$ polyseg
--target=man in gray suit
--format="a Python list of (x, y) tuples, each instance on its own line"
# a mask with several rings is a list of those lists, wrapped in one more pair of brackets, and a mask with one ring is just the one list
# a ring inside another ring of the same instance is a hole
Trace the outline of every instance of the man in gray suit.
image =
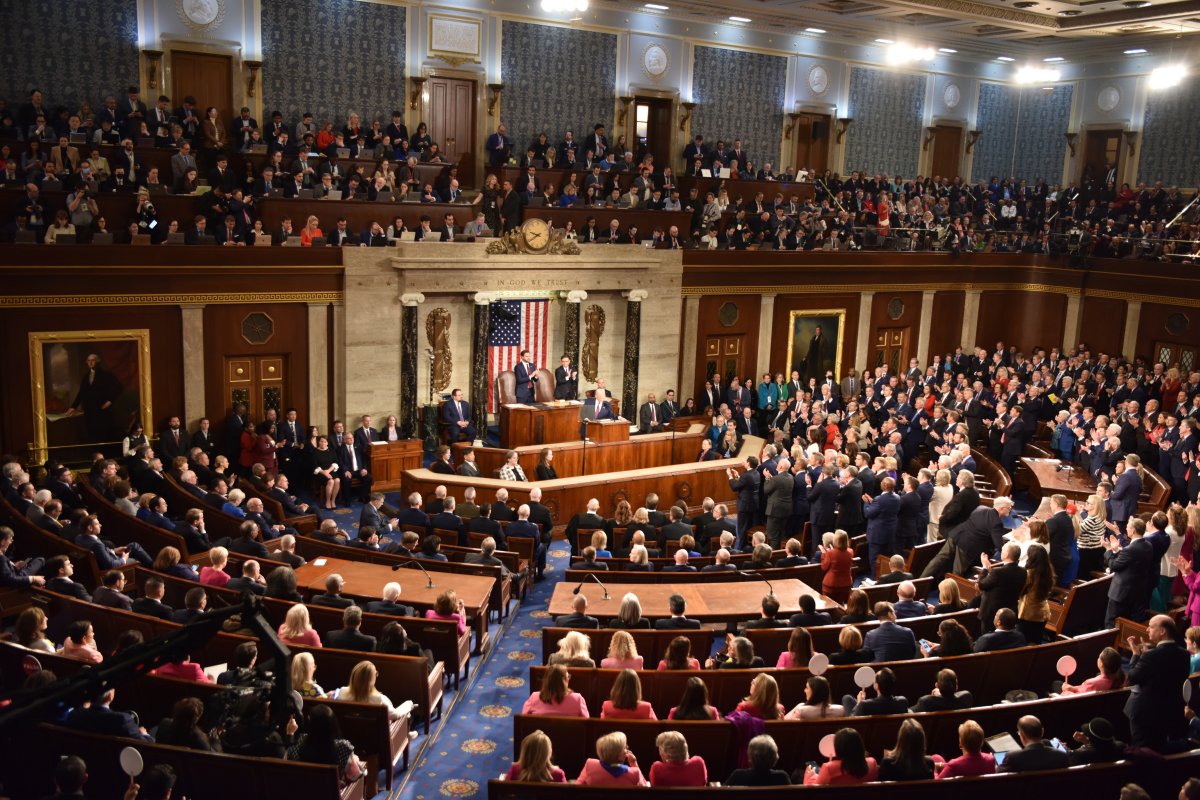
[(172, 178), (174, 183), (187, 173), (189, 169), (198, 169), (195, 156), (191, 152), (191, 146), (189, 142), (185, 141), (181, 146), (179, 151), (171, 157)]
[(790, 473), (791, 463), (787, 458), (782, 458), (777, 462), (775, 474), (766, 481), (764, 490), (766, 497), (766, 515), (767, 519), (766, 534), (771, 547), (776, 550), (780, 549), (786, 536), (787, 524), (792, 512), (792, 494), (794, 487), (794, 479)]

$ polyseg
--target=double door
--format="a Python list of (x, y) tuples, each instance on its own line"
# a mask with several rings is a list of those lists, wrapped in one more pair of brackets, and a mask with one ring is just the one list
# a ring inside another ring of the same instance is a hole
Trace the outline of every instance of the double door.
[(223, 397), (230, 409), (240, 403), (246, 404), (250, 420), (258, 421), (264, 419), (267, 409), (274, 409), (281, 419), (287, 406), (287, 357), (283, 355), (256, 355), (252, 356), (226, 356), (225, 361)]

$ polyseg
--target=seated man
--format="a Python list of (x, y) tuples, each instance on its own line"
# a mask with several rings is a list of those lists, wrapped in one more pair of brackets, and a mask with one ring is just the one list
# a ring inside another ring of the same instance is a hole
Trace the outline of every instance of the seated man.
[(937, 673), (935, 686), (931, 694), (922, 696), (912, 708), (914, 712), (927, 712), (955, 710), (973, 707), (974, 702), (970, 692), (959, 690), (956, 672), (950, 669), (942, 669)]
[(889, 561), (889, 573), (877, 579), (876, 584), (887, 584), (913, 580), (913, 575), (905, 570), (906, 563), (904, 556), (898, 555), (892, 555)]
[(154, 742), (153, 738), (144, 727), (140, 726), (134, 714), (128, 711), (117, 711), (112, 709), (111, 705), (115, 697), (115, 689), (110, 688), (100, 696), (99, 700), (89, 705), (80, 705), (73, 709), (67, 717), (66, 726), (79, 731), (140, 740), (146, 742)]
[(787, 627), (788, 623), (777, 618), (780, 606), (778, 600), (769, 594), (762, 598), (761, 605), (761, 617), (747, 622), (743, 625), (743, 630), (756, 629), (765, 629)]
[(397, 518), (386, 519), (380, 510), (384, 503), (385, 495), (380, 492), (372, 492), (369, 497), (368, 502), (363, 505), (359, 523), (360, 527), (365, 526), (371, 526), (377, 531), (385, 533), (394, 531), (399, 527)]
[(547, 547), (541, 540), (540, 532), (537, 526), (529, 521), (530, 509), (529, 505), (523, 503), (517, 510), (518, 519), (508, 525), (506, 536), (510, 541), (513, 537), (533, 538), (535, 545), (535, 562), (536, 566), (535, 581), (543, 581), (547, 555)]
[(680, 594), (672, 594), (668, 601), (671, 614), (669, 618), (656, 620), (654, 627), (658, 630), (681, 630), (690, 629), (697, 630), (701, 628), (700, 620), (686, 618), (686, 601)]
[(462, 390), (457, 388), (452, 391), (451, 399), (443, 403), (441, 416), (443, 422), (448, 428), (449, 439), (451, 443), (462, 441), (472, 442), (476, 439), (477, 431), (473, 421), (471, 404), (463, 400)]
[(317, 605), (323, 605), (343, 609), (355, 605), (354, 601), (341, 595), (344, 584), (344, 580), (340, 574), (332, 573), (326, 579), (326, 591), (321, 594), (315, 595), (310, 602)]
[(868, 698), (866, 689), (860, 689), (856, 698), (846, 695), (843, 699), (843, 705), (848, 716), (863, 716), (908, 713), (908, 702), (904, 696), (895, 694), (896, 684), (896, 676), (890, 668), (885, 667), (877, 672), (874, 685), (875, 697)]
[(368, 601), (366, 611), (370, 613), (386, 614), (396, 616), (411, 617), (416, 616), (413, 608), (398, 602), (402, 591), (400, 583), (392, 581), (384, 585), (381, 600)]
[(431, 530), (452, 532), (455, 537), (454, 541), (449, 543), (466, 546), (466, 535), (464, 523), (455, 513), (456, 503), (454, 496), (447, 496), (443, 502), (443, 510), (435, 514), (430, 519), (430, 526)]
[(343, 614), (343, 628), (326, 634), (324, 641), (325, 646), (341, 649), (374, 652), (376, 645), (376, 638), (360, 632), (362, 620), (362, 609), (354, 605), (345, 608)]
[(571, 565), (571, 569), (578, 570), (589, 570), (593, 571), (600, 570), (608, 570), (607, 563), (597, 561), (596, 547), (588, 546), (582, 549), (581, 555), (583, 560), (575, 563)]
[(253, 559), (246, 559), (241, 566), (241, 576), (230, 579), (225, 587), (244, 593), (248, 592), (260, 596), (265, 594), (266, 583), (265, 578), (261, 573), (260, 563)]
[[(372, 483), (372, 477), (366, 455), (363, 451), (361, 445), (357, 444), (352, 433), (347, 432), (343, 436), (343, 440), (338, 448), (337, 463), (339, 468), (337, 473), (341, 478), (341, 486), (344, 502), (352, 492), (356, 491), (359, 502), (365, 504), (368, 500)], [(352, 484), (352, 480), (357, 480), (359, 484), (356, 490)]]
[(716, 552), (713, 564), (703, 567), (700, 572), (736, 571), (736, 567), (730, 563), (730, 551), (723, 547)]
[(505, 550), (507, 546), (506, 538), (498, 522), (492, 519), (493, 506), (485, 503), (477, 508), (479, 514), (467, 521), (467, 533), (483, 533), (493, 538), (497, 543), (498, 549)]
[(511, 574), (504, 563), (494, 555), (497, 548), (496, 539), (489, 537), (483, 540), (480, 545), (480, 553), (470, 552), (464, 558), (463, 563), (500, 567), (502, 579), (507, 579)]
[(906, 660), (916, 658), (918, 654), (917, 640), (911, 630), (896, 624), (896, 617), (893, 605), (885, 600), (875, 604), (874, 613), (880, 623), (876, 628), (868, 632), (864, 641), (865, 647), (873, 653), (873, 661), (880, 662)]
[(420, 528), (421, 536), (429, 532), (429, 517), (422, 509), (422, 497), (418, 492), (412, 492), (407, 499), (409, 508), (400, 510), (397, 514), (396, 520), (401, 527)]
[(124, 573), (119, 570), (111, 570), (102, 575), (102, 585), (96, 589), (92, 602), (102, 606), (128, 611), (132, 610), (133, 600), (122, 591), (126, 582)]
[(802, 594), (797, 601), (801, 609), (799, 613), (792, 615), (788, 621), (788, 625), (792, 627), (811, 627), (828, 625), (832, 624), (831, 616), (826, 612), (817, 612), (815, 598), (808, 594)]
[(993, 632), (982, 634), (975, 642), (973, 650), (977, 653), (1016, 648), (1025, 646), (1027, 642), (1023, 634), (1015, 629), (1016, 621), (1016, 614), (1011, 608), (1002, 608), (997, 611), (994, 619), (996, 628)]
[(895, 614), (898, 620), (928, 615), (929, 611), (928, 605), (916, 598), (916, 588), (911, 580), (904, 580), (897, 588), (897, 596), (898, 600), (894, 607)]
[(802, 555), (802, 546), (800, 541), (795, 538), (789, 538), (786, 542), (784, 548), (787, 555), (775, 561), (774, 567), (783, 568), (804, 565), (808, 563), (808, 559)]
[(572, 603), (573, 611), (569, 614), (559, 616), (554, 621), (555, 627), (596, 629), (600, 627), (599, 619), (586, 615), (588, 603), (587, 597), (582, 594), (574, 596)]
[(697, 568), (689, 564), (689, 554), (687, 550), (683, 549), (679, 549), (675, 552), (674, 559), (674, 563), (662, 568), (662, 572), (696, 572)]
[(1044, 740), (1044, 732), (1042, 724), (1038, 718), (1031, 715), (1025, 715), (1018, 720), (1017, 727), (1022, 749), (1008, 754), (997, 771), (1004, 772), (1020, 772), (1040, 770), (1063, 769), (1069, 766), (1070, 760), (1069, 754), (1054, 747), (1051, 743)]

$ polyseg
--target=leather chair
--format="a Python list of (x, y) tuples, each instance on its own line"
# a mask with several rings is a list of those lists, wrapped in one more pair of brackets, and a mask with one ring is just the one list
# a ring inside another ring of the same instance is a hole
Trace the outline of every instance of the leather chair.
[(542, 368), (534, 372), (537, 379), (534, 385), (535, 393), (535, 401), (539, 403), (545, 403), (554, 401), (554, 393), (555, 381), (554, 376), (548, 369)]
[[(506, 370), (499, 373), (496, 377), (496, 391), (499, 405), (516, 403), (516, 382), (515, 373), (511, 370)], [(551, 394), (554, 386), (551, 383)]]

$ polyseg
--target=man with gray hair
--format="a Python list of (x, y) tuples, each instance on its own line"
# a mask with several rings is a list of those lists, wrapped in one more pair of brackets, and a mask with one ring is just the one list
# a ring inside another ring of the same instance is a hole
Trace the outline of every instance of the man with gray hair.
[(325, 636), (325, 643), (328, 647), (355, 651), (373, 652), (377, 646), (375, 637), (363, 634), (360, 630), (362, 619), (362, 609), (354, 605), (345, 608), (343, 612), (343, 629), (330, 632)]
[(994, 499), (991, 507), (981, 505), (975, 509), (961, 529), (955, 542), (956, 548), (955, 572), (960, 575), (969, 576), (980, 562), (982, 554), (987, 554), (989, 558), (999, 555), (1005, 541), (1006, 528), (1002, 520), (1010, 513), (1013, 507), (1013, 499), (1007, 496), (999, 496)]
[(510, 524), (506, 531), (506, 537), (511, 543), (514, 538), (531, 538), (534, 542), (534, 550), (536, 569), (535, 580), (540, 581), (544, 579), (544, 573), (546, 565), (547, 547), (542, 541), (538, 527), (529, 520), (530, 508), (528, 504), (522, 504), (517, 511), (518, 519)]
[(793, 477), (790, 473), (791, 463), (785, 456), (776, 462), (773, 475), (765, 481), (764, 492), (766, 499), (766, 514), (767, 520), (766, 531), (767, 539), (774, 550), (779, 550), (786, 535), (787, 524), (792, 512), (792, 494), (795, 486)]
[(464, 563), (500, 567), (502, 579), (507, 580), (510, 576), (510, 572), (503, 562), (494, 555), (497, 548), (497, 541), (489, 535), (480, 543), (480, 552), (470, 552), (464, 558)]

